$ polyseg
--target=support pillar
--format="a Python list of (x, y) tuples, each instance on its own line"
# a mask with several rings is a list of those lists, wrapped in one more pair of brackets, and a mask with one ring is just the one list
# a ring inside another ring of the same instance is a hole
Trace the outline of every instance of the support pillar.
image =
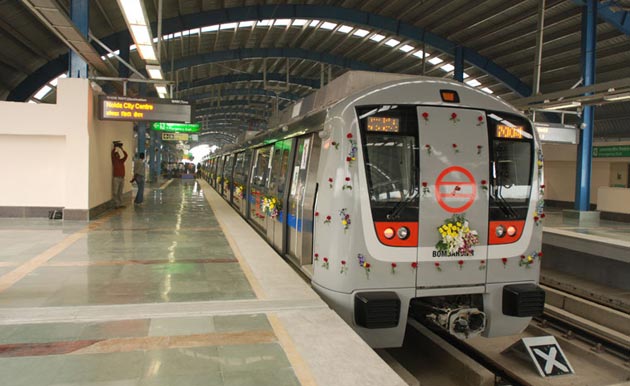
[[(87, 39), (89, 30), (89, 0), (71, 0), (70, 5), (70, 14), (72, 22), (75, 24), (81, 34)], [(68, 76), (72, 78), (81, 78), (88, 79), (88, 64), (77, 54), (71, 50), (69, 54), (69, 71)]]
[(463, 74), (464, 72), (464, 62), (463, 47), (459, 46), (457, 46), (455, 52), (455, 62), (454, 67), (455, 65), (454, 74), (454, 80), (458, 81), (459, 82), (463, 82), (464, 78)]
[[(146, 132), (147, 128), (147, 122), (143, 121), (137, 122), (137, 154), (145, 153)], [(139, 93), (140, 97), (146, 97), (146, 93), (147, 83), (139, 83)], [(123, 67), (127, 68), (124, 65)], [(121, 52), (122, 54), (122, 49)]]
[[(130, 37), (128, 33), (120, 33), (118, 41), (119, 45), (119, 49), (120, 51), (119, 55), (121, 59), (130, 64), (130, 49), (129, 51), (130, 43)], [(119, 61), (118, 71), (121, 78), (129, 78), (130, 72), (129, 68)]]

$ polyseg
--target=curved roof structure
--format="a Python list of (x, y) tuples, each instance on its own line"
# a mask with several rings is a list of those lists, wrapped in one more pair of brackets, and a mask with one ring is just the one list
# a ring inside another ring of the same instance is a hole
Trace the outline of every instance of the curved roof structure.
[[(261, 128), (274, 110), (285, 106), (351, 69), (382, 71), (451, 78), (461, 68), (465, 83), (513, 102), (531, 94), (540, 0), (486, 0), (473, 2), (462, 0), (394, 0), (386, 2), (371, 0), (309, 0), (305, 1), (269, 0), (262, 4), (249, 0), (143, 0), (154, 37), (161, 28), (159, 61), (166, 79), (173, 82), (175, 97), (195, 101), (197, 121), (202, 122), (206, 131), (225, 132), (235, 135), (250, 128)], [(0, 99), (42, 102), (54, 100), (54, 79), (67, 70), (68, 47), (57, 34), (43, 24), (27, 5), (44, 0), (0, 1)], [(540, 90), (544, 94), (567, 90), (580, 85), (581, 75), (580, 61), (582, 1), (546, 0)], [(630, 80), (630, 30), (628, 12), (630, 1), (615, 1), (600, 4), (597, 31), (597, 82)], [(92, 36), (116, 53), (123, 52), (131, 45), (129, 63), (143, 73), (146, 65), (136, 50), (118, 3), (114, 1), (92, 0), (89, 27)], [(624, 123), (630, 116), (630, 102), (602, 106), (597, 109), (595, 136), (611, 138), (630, 138), (630, 128)], [(118, 60), (94, 40), (92, 45), (104, 59), (107, 71), (119, 69)], [(45, 0), (62, 16), (68, 16), (69, 0)], [(157, 20), (160, 1), (162, 5), (162, 19)]]

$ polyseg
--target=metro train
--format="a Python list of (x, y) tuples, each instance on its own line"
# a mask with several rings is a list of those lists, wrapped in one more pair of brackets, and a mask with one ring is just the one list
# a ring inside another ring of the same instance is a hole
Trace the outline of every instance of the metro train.
[(479, 335), (493, 337), (520, 333), (535, 315), (542, 313), (546, 293), (539, 287), (543, 210), (543, 156), (530, 120), (502, 100), (461, 83), (443, 79), (394, 74), (351, 71), (281, 112), (270, 130), (208, 157), (203, 164), (203, 177), (282, 255), (310, 278), (313, 289), (373, 348), (401, 346), (408, 316), (424, 321), (464, 339)]

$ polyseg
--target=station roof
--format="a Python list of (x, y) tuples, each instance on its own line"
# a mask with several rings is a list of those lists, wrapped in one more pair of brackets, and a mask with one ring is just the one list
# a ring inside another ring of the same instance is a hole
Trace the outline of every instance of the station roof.
[[(230, 133), (216, 137), (218, 141), (227, 141), (246, 129), (263, 129), (273, 109), (284, 107), (351, 69), (371, 70), (452, 78), (456, 55), (463, 55), (465, 83), (515, 103), (531, 94), (536, 46), (536, 34), (540, 0), (486, 0), (473, 2), (464, 0), (309, 0), (300, 2), (289, 0), (162, 0), (162, 31), (160, 63), (166, 79), (174, 82), (175, 97), (195, 101), (197, 120), (203, 123), (206, 131)], [(68, 18), (69, 0), (0, 1), (0, 99), (42, 102), (54, 100), (54, 93), (41, 88), (47, 84), (53, 92), (55, 83), (48, 83), (67, 71), (69, 46), (34, 14), (33, 9), (45, 10), (53, 19)], [(546, 0), (540, 90), (543, 96), (581, 86), (581, 19), (584, 0)], [(618, 85), (615, 92), (630, 91), (630, 0), (599, 2), (598, 11), (596, 82)], [(133, 43), (117, 1), (92, 0), (89, 25), (91, 35), (115, 52)], [(615, 140), (630, 138), (630, 102), (618, 102), (597, 107), (595, 137)], [(118, 76), (119, 62), (93, 40), (91, 45), (105, 60), (105, 66), (99, 66), (99, 75)], [(143, 0), (153, 37), (157, 37), (159, 0)], [(130, 53), (130, 64), (143, 73), (146, 63), (133, 48)], [(603, 98), (588, 103), (603, 104)]]

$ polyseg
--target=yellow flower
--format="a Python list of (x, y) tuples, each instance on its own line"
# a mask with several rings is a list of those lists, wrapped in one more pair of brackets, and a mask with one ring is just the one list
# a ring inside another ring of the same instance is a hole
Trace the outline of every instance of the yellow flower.
[(531, 263), (533, 260), (532, 256), (528, 256), (527, 259), (528, 263)]
[(342, 224), (345, 225), (347, 225), (347, 220), (342, 220)]
[(461, 222), (458, 222), (456, 223), (457, 227), (461, 227), (462, 226)]

